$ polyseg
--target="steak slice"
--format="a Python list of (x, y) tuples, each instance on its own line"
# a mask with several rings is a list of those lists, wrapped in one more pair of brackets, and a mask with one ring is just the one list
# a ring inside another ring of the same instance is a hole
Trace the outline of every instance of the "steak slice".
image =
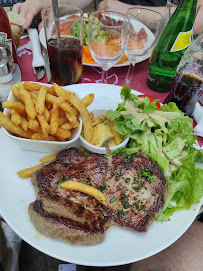
[[(112, 224), (115, 224), (138, 231), (146, 231), (149, 226), (154, 220), (163, 208), (166, 192), (166, 182), (163, 173), (158, 165), (149, 158), (141, 153), (127, 157), (121, 153), (114, 156), (112, 166), (108, 168), (107, 164), (107, 160), (103, 155), (97, 154), (91, 154), (87, 159), (79, 149), (75, 148), (71, 148), (62, 151), (58, 154), (55, 161), (45, 166), (32, 176), (32, 183), (35, 188), (36, 194), (36, 201), (30, 204), (29, 209), (31, 220), (38, 231), (45, 235), (53, 238), (62, 239), (72, 243), (87, 245), (91, 245), (99, 243), (104, 239), (106, 229)], [(105, 193), (107, 200), (107, 207), (104, 206), (93, 197), (81, 192), (72, 191), (61, 188), (60, 183), (69, 180), (85, 183), (93, 186)]]
[(108, 205), (108, 212), (112, 220), (112, 222), (139, 232), (145, 232), (161, 211), (165, 202), (166, 192), (166, 181), (163, 172), (157, 164), (148, 157), (140, 152), (134, 155), (126, 156), (123, 154), (118, 154), (113, 157), (113, 162), (111, 168), (107, 173), (106, 184), (106, 194)]
[[(77, 148), (70, 148), (59, 153), (56, 159), (56, 161), (45, 166), (36, 173), (32, 175), (32, 182), (35, 188), (37, 199), (35, 202), (30, 204), (29, 211), (32, 221), (38, 231), (47, 236), (67, 240), (72, 243), (85, 244), (87, 245), (99, 243), (103, 240), (105, 231), (109, 224), (109, 220), (107, 215), (106, 208), (97, 201), (97, 200), (90, 196), (80, 192), (65, 190), (60, 187), (60, 183), (68, 179), (75, 180), (85, 183), (94, 185), (98, 188), (103, 184), (107, 168), (107, 162), (105, 158), (96, 154), (90, 156), (90, 158), (86, 158)], [(73, 234), (74, 238), (70, 238)]]

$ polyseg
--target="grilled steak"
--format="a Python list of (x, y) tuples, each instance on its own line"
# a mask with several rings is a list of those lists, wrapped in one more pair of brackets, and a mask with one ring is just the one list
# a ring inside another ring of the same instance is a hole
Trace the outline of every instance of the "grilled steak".
[(166, 181), (163, 173), (158, 165), (148, 157), (139, 152), (139, 153), (130, 156), (126, 156), (122, 154), (118, 154), (114, 157), (111, 169), (107, 173), (106, 181), (105, 181), (107, 190), (106, 194), (108, 205), (108, 212), (113, 222), (122, 226), (141, 232), (145, 232), (149, 226), (159, 214), (163, 207), (166, 193)]
[[(100, 243), (104, 239), (105, 231), (110, 225), (110, 223), (114, 223), (124, 227), (139, 231), (145, 231), (162, 209), (164, 203), (166, 191), (166, 182), (163, 174), (158, 165), (149, 158), (140, 153), (127, 157), (122, 154), (118, 154), (113, 157), (113, 163), (108, 169), (107, 160), (103, 155), (91, 154), (87, 159), (78, 148), (71, 148), (62, 151), (58, 154), (55, 161), (45, 166), (32, 176), (32, 182), (35, 188), (37, 198), (35, 202), (30, 204), (29, 209), (30, 216), (33, 223), (38, 231), (47, 236), (60, 239), (79, 244), (90, 245)], [(107, 198), (108, 206), (105, 207), (92, 197), (81, 192), (65, 190), (60, 187), (60, 183), (68, 180), (73, 180), (85, 183), (93, 186), (105, 193)]]

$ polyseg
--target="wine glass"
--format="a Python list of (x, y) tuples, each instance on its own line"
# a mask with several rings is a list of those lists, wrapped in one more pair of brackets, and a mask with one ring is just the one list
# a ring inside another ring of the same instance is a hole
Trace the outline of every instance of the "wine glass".
[(159, 38), (162, 32), (165, 25), (165, 19), (162, 14), (153, 10), (146, 8), (142, 8), (134, 7), (128, 9), (126, 16), (130, 22), (130, 32), (128, 44), (125, 52), (130, 61), (130, 63), (127, 74), (125, 78), (119, 80), (122, 85), (127, 85), (135, 90), (139, 90), (141, 86), (140, 82), (133, 78), (135, 63), (142, 61), (148, 57), (149, 57)]
[(123, 55), (125, 51), (128, 42), (129, 34), (129, 19), (124, 15), (120, 13), (111, 11), (96, 11), (90, 15), (89, 19), (88, 28), (88, 40), (90, 51), (93, 57), (96, 62), (102, 69), (102, 78), (101, 82), (106, 84), (108, 70), (118, 62)]

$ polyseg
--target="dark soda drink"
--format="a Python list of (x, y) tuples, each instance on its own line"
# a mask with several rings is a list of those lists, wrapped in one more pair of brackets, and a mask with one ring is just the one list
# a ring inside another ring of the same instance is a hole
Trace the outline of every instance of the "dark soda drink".
[(52, 81), (56, 83), (61, 86), (72, 84), (81, 83), (82, 79), (82, 45), (79, 39), (72, 37), (61, 37), (61, 45), (60, 49), (56, 38), (51, 38), (48, 42), (48, 51), (51, 73)]
[(177, 74), (175, 75), (173, 80), (171, 89), (169, 94), (165, 100), (164, 103), (175, 102), (179, 109), (184, 112), (186, 116), (191, 116), (194, 110), (195, 105), (201, 95), (203, 95), (203, 79), (197, 75), (189, 73), (184, 73), (181, 75), (182, 74)]

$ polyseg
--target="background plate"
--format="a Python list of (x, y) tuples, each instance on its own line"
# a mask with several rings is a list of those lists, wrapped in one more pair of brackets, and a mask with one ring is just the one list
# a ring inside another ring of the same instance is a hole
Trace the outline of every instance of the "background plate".
[[(44, 27), (40, 30), (39, 35), (39, 39), (44, 48), (47, 48), (45, 36)], [(151, 53), (143, 57), (139, 57), (139, 59), (137, 59), (136, 63), (139, 63), (149, 58), (151, 54)], [(117, 64), (112, 67), (121, 67), (128, 66), (130, 63), (130, 61), (126, 61), (121, 64)], [(83, 65), (87, 66), (98, 67), (100, 67), (96, 64), (91, 64), (83, 62)], [(150, 38), (151, 36), (150, 32), (151, 32), (147, 27), (143, 25), (143, 26), (145, 29), (148, 35), (150, 34)], [(87, 15), (85, 12), (84, 17), (87, 17)]]
[[(144, 259), (157, 253), (169, 246), (179, 238), (189, 227), (195, 218), (201, 205), (201, 203), (192, 206), (190, 210), (183, 210), (175, 212), (171, 217), (170, 221), (163, 223), (154, 222), (146, 233), (140, 233), (115, 226), (110, 227), (107, 231), (104, 241), (100, 244), (93, 246), (87, 246), (71, 245), (65, 242), (45, 237), (38, 233), (30, 221), (28, 211), (29, 204), (36, 199), (34, 189), (31, 183), (30, 179), (22, 179), (18, 177), (17, 172), (19, 170), (39, 164), (39, 159), (49, 154), (44, 153), (24, 151), (11, 144), (10, 140), (0, 131), (1, 160), (0, 167), (1, 172), (0, 191), (0, 212), (7, 222), (19, 236), (32, 246), (46, 254), (67, 262), (91, 266), (110, 266), (126, 264)], [(78, 84), (64, 87), (73, 91), (77, 91), (82, 98), (89, 93), (95, 93), (95, 99), (93, 103), (89, 108), (90, 111), (97, 108), (116, 109), (119, 102), (121, 102), (120, 93), (121, 87), (113, 85), (103, 84)], [(133, 91), (134, 95), (140, 93)]]

